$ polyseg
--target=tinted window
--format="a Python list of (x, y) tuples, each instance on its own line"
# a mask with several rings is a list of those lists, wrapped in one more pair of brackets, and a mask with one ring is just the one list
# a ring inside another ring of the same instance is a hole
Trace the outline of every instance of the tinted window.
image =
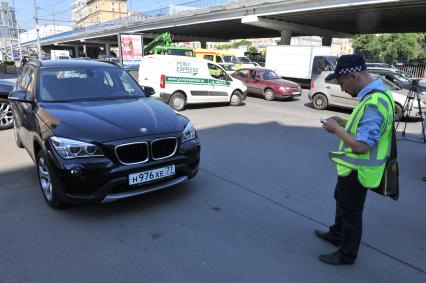
[(227, 63), (231, 63), (238, 64), (239, 62), (237, 57), (235, 56), (223, 56), (223, 61)]
[(204, 55), (204, 57), (203, 58), (207, 60), (213, 61), (214, 57), (213, 55)]
[(222, 80), (226, 80), (227, 76), (226, 72), (221, 68), (218, 66), (214, 64), (208, 64), (209, 73), (213, 78)]
[(168, 49), (167, 51), (168, 55), (172, 55), (185, 56), (192, 57), (193, 55), (193, 54), (192, 50), (178, 49)]
[(223, 61), (221, 57), (220, 56), (216, 56), (216, 62), (219, 63), (223, 63)]
[(246, 69), (242, 70), (240, 70), (236, 73), (236, 77), (237, 76), (244, 78), (247, 78), (249, 74), (249, 70), (245, 70)]
[(262, 76), (264, 80), (269, 80), (280, 79), (280, 76), (276, 74), (276, 73), (271, 70), (266, 70), (262, 71)]
[(40, 98), (44, 101), (77, 101), (86, 100), (109, 99), (116, 99), (140, 97), (146, 97), (140, 87), (131, 77), (127, 72), (119, 68), (91, 67), (78, 67), (76, 68), (62, 68), (42, 69), (40, 77)]

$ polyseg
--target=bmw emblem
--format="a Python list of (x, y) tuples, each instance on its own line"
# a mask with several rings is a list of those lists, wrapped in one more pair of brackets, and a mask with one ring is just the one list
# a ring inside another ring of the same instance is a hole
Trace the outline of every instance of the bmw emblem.
[(139, 133), (143, 134), (148, 133), (148, 129), (146, 128), (140, 128), (139, 131)]

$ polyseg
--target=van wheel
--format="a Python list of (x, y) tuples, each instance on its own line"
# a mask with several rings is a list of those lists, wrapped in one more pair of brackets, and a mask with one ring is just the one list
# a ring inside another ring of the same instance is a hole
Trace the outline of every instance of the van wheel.
[(186, 98), (184, 94), (180, 92), (177, 92), (173, 94), (170, 99), (169, 104), (170, 107), (177, 111), (181, 111), (185, 108), (186, 104)]
[(271, 89), (267, 88), (269, 89), (265, 89), (264, 92), (264, 98), (268, 101), (273, 101), (275, 98), (275, 92)]
[(402, 106), (398, 104), (395, 103), (395, 110), (394, 117), (394, 121), (400, 121), (402, 119), (403, 111)]
[(64, 203), (58, 199), (56, 192), (57, 184), (53, 178), (52, 179), (51, 171), (48, 164), (43, 150), (41, 149), (37, 155), (37, 171), (39, 179), (39, 184), (44, 198), (48, 205), (54, 208), (60, 208), (64, 206)]
[(327, 108), (328, 106), (328, 102), (327, 98), (324, 94), (320, 93), (317, 94), (316, 93), (312, 99), (312, 103), (314, 108), (319, 110), (323, 110)]
[(242, 101), (242, 93), (240, 91), (236, 90), (236, 92), (235, 90), (231, 96), (230, 103), (231, 106), (237, 106), (241, 105)]

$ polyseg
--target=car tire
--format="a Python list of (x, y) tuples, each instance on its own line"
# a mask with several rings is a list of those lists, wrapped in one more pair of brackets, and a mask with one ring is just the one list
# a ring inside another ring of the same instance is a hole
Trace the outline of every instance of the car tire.
[(177, 111), (181, 111), (185, 109), (186, 105), (186, 98), (184, 94), (180, 92), (175, 92), (171, 97), (169, 101), (169, 106), (173, 109)]
[(394, 117), (394, 121), (400, 121), (402, 118), (403, 114), (403, 110), (402, 106), (396, 103), (395, 104), (395, 110)]
[(323, 94), (322, 93), (318, 93), (314, 95), (312, 99), (312, 104), (315, 109), (319, 110), (323, 110), (327, 108), (328, 106), (328, 101), (327, 97)]
[(21, 148), (25, 147), (23, 145), (20, 137), (16, 127), (16, 121), (14, 120), (13, 122), (13, 126), (15, 142), (17, 146), (17, 147)]
[(43, 150), (40, 150), (37, 155), (36, 163), (39, 182), (40, 187), (44, 198), (46, 202), (49, 206), (57, 209), (63, 207), (64, 207), (64, 203), (58, 198), (56, 192), (58, 185), (51, 173), (51, 169), (49, 168), (49, 164), (47, 163), (46, 156)]
[(264, 96), (265, 100), (269, 101), (273, 101), (275, 98), (275, 94), (274, 90), (273, 90), (269, 88), (268, 88), (264, 90)]
[(7, 129), (12, 128), (13, 124), (13, 116), (11, 106), (8, 100), (3, 98), (0, 98), (0, 130), (4, 130)]
[(243, 97), (241, 92), (237, 90), (235, 90), (232, 94), (230, 100), (230, 105), (233, 106), (237, 106), (241, 105), (242, 101), (242, 97)]

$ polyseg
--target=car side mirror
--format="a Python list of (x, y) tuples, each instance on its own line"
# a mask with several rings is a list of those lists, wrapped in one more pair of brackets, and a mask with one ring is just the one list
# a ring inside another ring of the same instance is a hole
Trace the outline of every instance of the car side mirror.
[(9, 93), (8, 99), (11, 101), (24, 102), (28, 103), (32, 103), (32, 100), (28, 99), (27, 93), (26, 91), (18, 90), (17, 91), (13, 91)]
[(144, 91), (145, 93), (148, 97), (154, 95), (155, 93), (155, 92), (154, 88), (148, 86), (144, 86)]

